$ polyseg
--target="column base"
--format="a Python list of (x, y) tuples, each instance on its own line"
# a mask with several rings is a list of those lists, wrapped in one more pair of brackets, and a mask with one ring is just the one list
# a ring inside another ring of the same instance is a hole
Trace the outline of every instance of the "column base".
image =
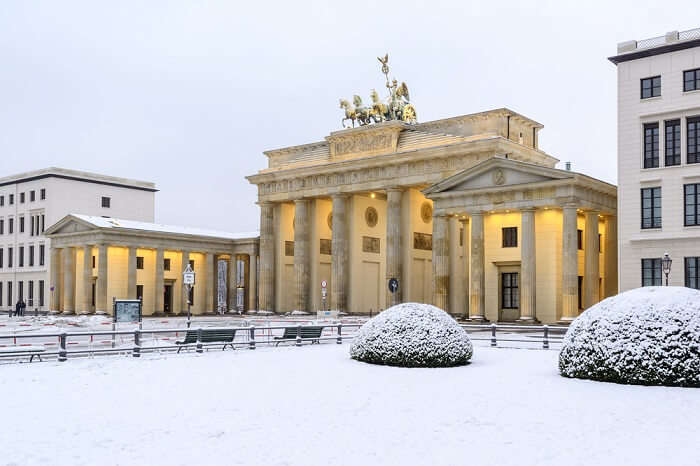
[(483, 323), (489, 323), (490, 321), (483, 316), (471, 316), (463, 320), (466, 322), (478, 324)]
[(555, 323), (558, 325), (565, 325), (567, 326), (571, 324), (575, 319), (575, 317), (562, 317)]
[(539, 325), (540, 323), (541, 322), (534, 317), (522, 317), (514, 321), (519, 325)]
[(65, 311), (61, 312), (61, 315), (66, 315), (68, 316), (75, 315), (75, 312), (71, 310), (63, 310)]

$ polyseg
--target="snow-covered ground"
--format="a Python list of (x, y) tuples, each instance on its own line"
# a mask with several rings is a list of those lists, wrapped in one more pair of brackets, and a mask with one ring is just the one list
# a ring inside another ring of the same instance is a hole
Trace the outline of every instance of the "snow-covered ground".
[(19, 364), (0, 366), (0, 396), (4, 431), (0, 438), (0, 464), (110, 464), (373, 465), (696, 465), (700, 432), (700, 389), (628, 386), (562, 378), (557, 372), (557, 351), (476, 347), (470, 365), (444, 369), (410, 369), (369, 365), (349, 359), (349, 345), (323, 345), (172, 355), (147, 354), (142, 359), (111, 357), (31, 364)]

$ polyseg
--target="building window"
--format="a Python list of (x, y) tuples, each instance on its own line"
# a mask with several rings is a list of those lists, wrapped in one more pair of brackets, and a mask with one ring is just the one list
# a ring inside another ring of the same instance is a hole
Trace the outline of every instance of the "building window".
[(28, 283), (28, 299), (27, 306), (31, 307), (34, 306), (34, 284), (33, 280), (29, 280)]
[(3, 206), (4, 206), (5, 198), (4, 196), (0, 196), (0, 207)]
[(163, 264), (164, 271), (170, 271), (171, 264), (171, 260), (169, 258), (165, 258)]
[(38, 284), (39, 300), (39, 306), (42, 307), (45, 305), (45, 284), (44, 280), (39, 280)]
[(96, 256), (94, 255), (93, 254), (91, 258), (92, 264), (92, 269), (95, 269), (96, 267)]
[(519, 294), (518, 273), (501, 273), (502, 287), (502, 309), (519, 309)]
[(22, 301), (23, 301), (24, 295), (24, 282), (22, 281), (18, 281), (18, 299)]
[(665, 121), (665, 166), (673, 166), (681, 164), (681, 129), (680, 120)]
[(0, 235), (4, 234), (4, 220), (2, 219), (0, 219)]
[(642, 286), (662, 286), (662, 267), (661, 258), (648, 258), (641, 260), (642, 266)]
[(8, 303), (12, 304), (13, 300), (13, 292), (12, 283), (11, 281), (7, 283), (7, 297)]
[(598, 252), (601, 253), (602, 253), (602, 234), (598, 234)]
[(583, 309), (583, 276), (578, 276), (577, 285), (577, 301), (578, 309), (581, 310)]
[(143, 300), (143, 285), (136, 285), (136, 298), (140, 300)]
[(23, 267), (24, 265), (24, 246), (19, 246), (18, 251), (18, 267)]
[(25, 193), (23, 192), (21, 193), (20, 194), (20, 203), (25, 203)]
[(10, 247), (8, 249), (8, 267), (11, 268), (13, 267), (13, 249), (14, 248)]
[(45, 264), (45, 246), (44, 244), (40, 244), (39, 247), (39, 264), (40, 266), (44, 266)]
[(700, 163), (700, 117), (687, 118), (687, 163)]
[(35, 191), (33, 190), (31, 191), (30, 192), (30, 202), (34, 202), (36, 199)]
[(641, 189), (641, 203), (642, 207), (641, 212), (641, 229), (661, 228), (662, 224), (661, 211), (661, 187), (655, 187), (653, 188), (645, 188)]
[(97, 283), (93, 282), (91, 284), (91, 305), (94, 307), (96, 303), (96, 284)]
[(195, 261), (193, 260), (189, 260), (189, 265), (192, 271), (193, 270), (194, 272), (195, 268)]
[(45, 200), (46, 198), (46, 191), (43, 187), (40, 191), (40, 200)]
[(684, 226), (693, 226), (700, 225), (700, 183), (688, 184), (684, 185), (684, 217), (685, 219)]
[(30, 229), (30, 236), (34, 236), (35, 229), (34, 228), (35, 224), (34, 219), (36, 217), (32, 216), (30, 218), (30, 224), (31, 222)]
[(9, 205), (13, 205), (14, 203), (14, 194), (9, 194)]
[(700, 90), (700, 68), (698, 69), (684, 71), (684, 84), (683, 88), (684, 92), (696, 90)]
[(700, 278), (698, 274), (700, 266), (700, 257), (687, 257), (684, 259), (685, 271), (685, 286), (689, 288), (700, 289)]
[(661, 76), (652, 77), (641, 79), (641, 98), (643, 99), (653, 97), (657, 97), (661, 95)]
[(144, 269), (144, 258), (141, 256), (137, 256), (136, 259), (136, 268), (140, 270)]
[(110, 208), (111, 200), (109, 197), (102, 197), (101, 200), (101, 206), (104, 208)]
[(517, 247), (518, 243), (517, 238), (517, 227), (506, 227), (502, 229), (502, 248), (513, 247)]
[(4, 283), (0, 282), (0, 308), (3, 304), (3, 284)]
[(4, 253), (4, 249), (0, 247), (0, 268), (4, 267), (3, 266), (4, 259), (3, 255)]
[(578, 229), (577, 232), (577, 246), (578, 250), (583, 250), (583, 230)]
[(22, 217), (19, 217), (19, 233), (24, 233), (25, 229), (25, 219), (22, 215)]
[(9, 218), (8, 221), (8, 232), (9, 234), (13, 234), (14, 226), (14, 220), (13, 218)]
[(644, 168), (655, 168), (659, 167), (659, 127), (658, 123), (649, 123), (644, 125)]
[(29, 248), (28, 255), (29, 253), (28, 261), (28, 265), (31, 267), (35, 266), (34, 265), (34, 245), (30, 245)]

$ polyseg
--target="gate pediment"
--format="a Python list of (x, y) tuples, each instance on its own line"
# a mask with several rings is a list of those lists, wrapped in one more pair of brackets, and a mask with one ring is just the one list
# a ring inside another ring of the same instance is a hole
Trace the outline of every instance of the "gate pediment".
[(574, 177), (574, 173), (498, 157), (493, 157), (475, 166), (458, 173), (426, 189), (425, 194), (441, 193), (455, 191), (465, 191), (523, 185), (565, 179)]

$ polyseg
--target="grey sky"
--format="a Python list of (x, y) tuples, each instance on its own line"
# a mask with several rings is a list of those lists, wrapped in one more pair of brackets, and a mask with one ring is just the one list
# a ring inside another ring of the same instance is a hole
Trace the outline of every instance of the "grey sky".
[(383, 80), (375, 57), (389, 51), (392, 75), (407, 82), (421, 122), (506, 106), (546, 125), (540, 134), (540, 148), (563, 161), (572, 161), (575, 169), (611, 182), (616, 182), (616, 73), (606, 57), (615, 54), (616, 42), (693, 28), (695, 5), (692, 1), (653, 3), (634, 1), (576, 2), (552, 1), (522, 2), (391, 2), (369, 1), (320, 2), (93, 1), (3, 1), (0, 5), (0, 176), (53, 165), (153, 181), (158, 185), (156, 221), (235, 231), (258, 229), (259, 216), (254, 188), (242, 177), (265, 167), (264, 150), (315, 141), (340, 128), (339, 98), (358, 93), (366, 98), (373, 87), (382, 93)]

